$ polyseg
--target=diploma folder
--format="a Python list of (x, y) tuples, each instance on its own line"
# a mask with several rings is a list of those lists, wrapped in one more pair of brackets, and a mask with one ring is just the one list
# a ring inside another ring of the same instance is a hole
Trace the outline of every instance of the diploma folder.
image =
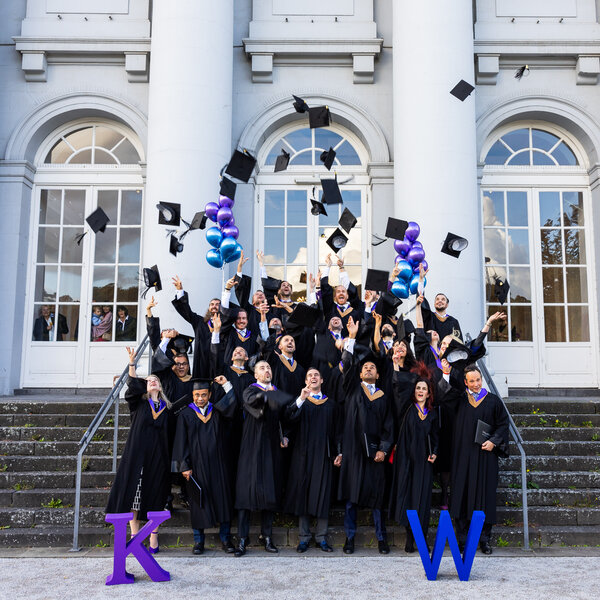
[(374, 458), (376, 454), (379, 449), (379, 440), (373, 436), (364, 433), (364, 441), (366, 454), (368, 458)]
[(475, 438), (474, 442), (479, 445), (481, 445), (485, 442), (491, 437), (492, 427), (485, 422), (479, 419), (477, 422), (477, 426), (476, 431)]

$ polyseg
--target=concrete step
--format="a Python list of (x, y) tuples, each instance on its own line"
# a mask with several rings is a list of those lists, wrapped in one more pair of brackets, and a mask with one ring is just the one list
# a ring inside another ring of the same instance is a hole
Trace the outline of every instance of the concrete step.
[[(13, 456), (55, 456), (72, 457), (76, 456), (79, 450), (79, 443), (74, 441), (0, 441), (0, 455)], [(110, 441), (94, 441), (89, 444), (89, 452), (98, 455), (109, 456), (112, 451), (112, 440)], [(120, 454), (125, 444), (125, 441), (121, 441), (118, 446)]]
[(565, 399), (561, 398), (557, 399), (535, 398), (525, 400), (520, 398), (509, 398), (505, 403), (510, 412), (513, 417), (517, 415), (537, 413), (562, 413), (575, 414), (588, 413), (592, 414), (596, 413), (600, 413), (600, 400), (596, 398)]
[[(524, 445), (525, 451), (528, 457), (543, 455), (551, 455), (567, 457), (572, 456), (600, 456), (600, 441), (555, 441), (551, 442), (541, 441), (527, 441)], [(519, 453), (515, 442), (510, 442), (510, 453), (513, 454)]]
[[(74, 505), (75, 499), (75, 492), (74, 488), (55, 488), (51, 489), (33, 488), (35, 489), (18, 491), (12, 490), (0, 490), (0, 506), (9, 507), (43, 508), (62, 507), (70, 507)], [(105, 488), (86, 488), (81, 490), (81, 504), (84, 506), (105, 506), (107, 502), (110, 490), (110, 486)]]
[[(12, 402), (0, 401), (0, 414), (66, 414), (95, 415), (103, 404), (103, 400), (99, 401), (95, 400), (90, 402), (73, 400), (75, 401), (62, 401), (44, 402), (26, 401)], [(121, 400), (120, 405), (120, 409), (127, 410), (127, 401)]]
[[(578, 489), (551, 488), (549, 489), (528, 489), (527, 500), (529, 506), (558, 506), (600, 508), (600, 490)], [(498, 506), (502, 505), (516, 507), (521, 507), (522, 503), (521, 489), (499, 488), (497, 492), (497, 502)]]
[[(600, 472), (578, 471), (567, 471), (563, 472), (549, 471), (530, 472), (528, 475), (528, 482), (532, 483), (542, 488), (600, 488)], [(520, 472), (513, 472), (501, 471), (499, 478), (499, 487), (508, 487), (521, 486), (521, 476)]]
[(572, 427), (566, 428), (528, 427), (526, 428), (521, 428), (520, 432), (525, 442), (534, 441), (600, 441), (600, 427)]
[[(0, 471), (6, 467), (5, 471), (10, 472), (41, 471), (70, 471), (75, 472), (76, 466), (76, 456), (0, 456)], [(86, 455), (83, 460), (83, 471), (107, 471), (112, 469), (112, 457), (108, 456)]]
[(513, 414), (513, 419), (520, 431), (525, 427), (544, 427), (550, 430), (563, 427), (600, 427), (600, 414), (587, 413), (575, 414), (553, 412), (546, 414)]
[[(78, 427), (82, 428), (82, 432), (86, 430), (93, 420), (95, 415), (89, 414), (65, 414), (0, 414), (0, 427)], [(119, 422), (120, 427), (129, 427), (130, 421), (128, 409), (127, 411), (120, 413)], [(103, 426), (110, 427), (114, 422), (114, 414), (112, 411), (104, 419)]]
[[(531, 472), (540, 471), (596, 471), (600, 472), (600, 457), (596, 456), (583, 455), (577, 456), (566, 456), (528, 455), (526, 462), (527, 467)], [(507, 471), (520, 471), (521, 465), (521, 458), (519, 453), (515, 450), (509, 457), (500, 461), (500, 469)]]
[[(15, 489), (13, 490), (38, 488), (49, 489), (75, 487), (75, 471), (70, 471), (56, 472), (52, 473), (46, 472), (11, 472), (7, 471), (0, 473), (0, 489)], [(115, 476), (111, 472), (100, 471), (96, 472), (82, 472), (82, 488), (90, 488), (111, 486)]]
[[(29, 427), (10, 426), (6, 427), (0, 427), (0, 441), (74, 441), (79, 442), (87, 429), (83, 427)], [(100, 427), (93, 438), (100, 441), (112, 441), (114, 431), (114, 427)], [(128, 434), (129, 428), (125, 426), (120, 426), (118, 434), (120, 440), (125, 441)]]
[[(531, 526), (551, 525), (555, 526), (596, 525), (600, 525), (600, 508), (585, 508), (545, 506), (530, 506), (528, 509), (529, 522)], [(497, 508), (497, 516), (499, 524), (505, 526), (522, 526), (523, 518), (522, 508), (502, 506)]]

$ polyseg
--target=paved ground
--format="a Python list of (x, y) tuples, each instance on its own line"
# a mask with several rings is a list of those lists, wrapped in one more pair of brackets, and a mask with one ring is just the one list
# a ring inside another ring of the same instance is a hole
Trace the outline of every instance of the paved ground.
[(25, 597), (29, 600), (98, 598), (117, 599), (135, 598), (173, 600), (181, 598), (265, 600), (344, 599), (433, 599), (440, 598), (489, 600), (588, 599), (597, 595), (600, 564), (600, 548), (550, 548), (528, 553), (515, 549), (498, 549), (492, 557), (476, 555), (469, 582), (459, 581), (450, 555), (443, 557), (437, 581), (427, 581), (419, 558), (394, 550), (390, 556), (382, 557), (372, 550), (366, 549), (351, 557), (343, 556), (339, 550), (327, 557), (311, 549), (307, 555), (299, 556), (292, 550), (283, 550), (279, 556), (270, 556), (254, 548), (242, 560), (224, 556), (221, 552), (210, 552), (201, 557), (192, 557), (187, 549), (168, 549), (157, 556), (160, 564), (171, 573), (171, 582), (153, 583), (135, 560), (129, 559), (128, 570), (136, 576), (136, 584), (109, 587), (103, 584), (111, 570), (112, 563), (110, 549), (90, 549), (73, 555), (62, 549), (0, 549), (1, 600)]

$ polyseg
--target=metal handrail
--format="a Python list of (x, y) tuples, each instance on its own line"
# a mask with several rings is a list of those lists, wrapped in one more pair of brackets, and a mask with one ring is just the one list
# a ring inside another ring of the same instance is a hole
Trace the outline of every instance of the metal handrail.
[[(79, 450), (77, 456), (76, 487), (74, 514), (73, 546), (69, 551), (74, 552), (81, 550), (78, 543), (80, 514), (82, 469), (83, 455), (114, 403), (113, 441), (112, 456), (112, 473), (116, 473), (118, 446), (119, 412), (119, 399), (121, 390), (127, 381), (129, 366), (127, 366), (120, 375), (103, 404), (98, 411), (79, 442)], [(136, 367), (149, 344), (149, 338), (147, 334), (137, 348), (133, 361)], [(151, 373), (152, 350), (150, 346), (149, 351), (149, 363), (148, 372)]]
[[(483, 359), (479, 359), (477, 364), (490, 391), (496, 395), (501, 401), (509, 418), (509, 430), (519, 450), (521, 458), (521, 479), (522, 501), (523, 527), (523, 550), (530, 550), (529, 541), (528, 510), (527, 492), (526, 455), (523, 445), (524, 441), (494, 381)], [(465, 340), (467, 344), (472, 340), (471, 336), (467, 333)]]

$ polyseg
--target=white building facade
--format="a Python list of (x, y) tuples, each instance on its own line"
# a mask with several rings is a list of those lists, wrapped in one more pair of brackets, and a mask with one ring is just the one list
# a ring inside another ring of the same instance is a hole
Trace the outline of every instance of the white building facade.
[[(488, 361), (498, 382), (514, 387), (599, 387), (599, 246), (594, 233), (600, 229), (600, 1), (596, 0), (253, 0), (12, 0), (0, 4), (0, 247), (3, 255), (0, 295), (6, 329), (0, 352), (0, 393), (31, 387), (108, 387), (127, 359), (124, 347), (144, 338), (145, 302), (139, 295), (141, 267), (158, 264), (164, 290), (156, 295), (161, 323), (192, 333), (171, 307), (173, 275), (179, 275), (197, 313), (203, 313), (210, 297), (219, 296), (224, 273), (207, 265), (204, 232), (190, 232), (178, 257), (170, 255), (166, 228), (158, 224), (155, 206), (160, 200), (180, 203), (186, 221), (218, 197), (220, 173), (235, 148), (247, 149), (258, 161), (249, 183), (238, 183), (234, 214), (246, 256), (264, 249), (268, 273), (288, 280), (302, 296), (301, 272), (316, 273), (327, 252), (325, 242), (340, 213), (314, 217), (309, 200), (320, 193), (320, 177), (329, 175), (318, 156), (332, 146), (337, 154), (334, 166), (345, 204), (359, 219), (343, 255), (352, 279), (361, 284), (369, 267), (391, 270), (395, 256), (391, 240), (374, 248), (370, 236), (383, 233), (389, 215), (418, 222), (430, 267), (427, 295), (443, 290), (450, 299), (449, 311), (475, 336), (487, 315), (503, 308), (508, 313), (508, 325), (490, 336)], [(309, 105), (329, 105), (333, 120), (330, 127), (310, 130), (306, 116), (293, 111), (291, 94), (303, 97)], [(438, 252), (448, 230), (469, 239), (469, 247), (456, 259)], [(83, 219), (100, 205), (111, 219), (105, 232), (94, 236)], [(477, 86), (463, 103), (448, 93), (461, 78)], [(501, 308), (492, 287), (497, 276), (510, 282), (508, 302)], [(292, 155), (288, 170), (274, 174), (274, 162), (282, 148)], [(127, 313), (129, 333), (119, 335), (115, 323)], [(259, 267), (253, 259), (245, 270), (259, 281)], [(94, 310), (106, 326), (92, 330)], [(520, 81), (513, 76), (523, 65), (529, 65)]]

